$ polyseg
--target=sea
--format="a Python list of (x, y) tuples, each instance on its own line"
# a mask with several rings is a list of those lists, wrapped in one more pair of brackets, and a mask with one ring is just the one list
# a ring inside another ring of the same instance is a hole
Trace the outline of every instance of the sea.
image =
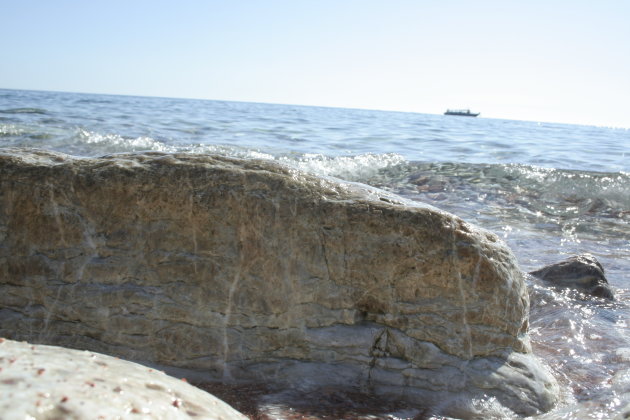
[[(222, 101), (12, 90), (0, 89), (0, 148), (25, 147), (52, 150), (78, 156), (97, 156), (139, 151), (182, 152), (270, 160), (317, 175), (367, 184), (447, 211), (499, 235), (513, 251), (524, 273), (578, 254), (591, 254), (601, 262), (616, 298), (613, 302), (588, 296), (572, 290), (557, 290), (527, 277), (531, 298), (530, 331), (534, 352), (545, 362), (562, 386), (562, 404), (539, 419), (605, 419), (630, 413), (630, 129), (484, 118), (483, 113), (477, 118), (414, 113)], [(496, 401), (476, 401), (494, 418), (510, 418), (504, 410), (492, 408)]]

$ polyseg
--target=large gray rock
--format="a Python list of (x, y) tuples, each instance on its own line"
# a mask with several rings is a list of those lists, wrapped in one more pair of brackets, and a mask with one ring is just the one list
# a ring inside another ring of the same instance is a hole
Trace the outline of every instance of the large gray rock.
[(114, 419), (118, 418), (165, 419), (247, 420), (247, 418), (219, 399), (183, 381), (168, 376), (161, 372), (151, 368), (97, 353), (0, 339), (0, 417), (5, 420), (18, 419)]
[(199, 370), (214, 379), (266, 380), (278, 383), (355, 386), (400, 395), (416, 401), (447, 395), (494, 396), (509, 408), (524, 415), (549, 410), (556, 400), (557, 384), (531, 353), (528, 337), (528, 292), (511, 251), (493, 234), (474, 227), (452, 215), (429, 206), (415, 205), (368, 187), (318, 178), (268, 162), (195, 155), (139, 154), (83, 159), (42, 151), (5, 149), (0, 155), (0, 334), (11, 338), (92, 350), (131, 359)]

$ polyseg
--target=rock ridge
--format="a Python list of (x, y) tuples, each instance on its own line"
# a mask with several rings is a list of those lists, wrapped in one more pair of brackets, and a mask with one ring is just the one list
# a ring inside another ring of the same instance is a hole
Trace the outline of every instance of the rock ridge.
[(556, 383), (531, 353), (527, 331), (529, 300), (524, 280), (510, 251), (495, 235), (475, 227), (446, 212), (406, 200), (366, 186), (316, 177), (270, 162), (205, 155), (145, 153), (83, 158), (31, 149), (0, 149), (0, 334), (13, 339), (92, 350), (129, 359), (203, 371), (216, 380), (265, 380), (302, 384), (333, 384), (373, 388), (408, 396), (410, 400), (448, 392), (492, 395), (517, 413), (532, 414), (550, 409), (557, 397)]

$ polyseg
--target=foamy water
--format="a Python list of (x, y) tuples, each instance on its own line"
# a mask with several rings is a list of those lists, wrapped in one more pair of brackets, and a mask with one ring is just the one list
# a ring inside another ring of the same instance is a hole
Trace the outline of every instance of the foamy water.
[[(497, 233), (510, 245), (525, 272), (578, 253), (592, 253), (603, 265), (617, 297), (616, 302), (605, 302), (570, 291), (556, 291), (529, 279), (532, 298), (531, 335), (535, 351), (546, 361), (563, 387), (564, 403), (542, 418), (611, 418), (630, 402), (630, 312), (627, 304), (630, 297), (630, 131), (625, 129), (403, 113), (244, 103), (0, 90), (0, 147), (37, 147), (82, 156), (149, 150), (168, 152), (212, 153), (243, 158), (271, 159), (314, 174), (369, 184), (412, 200), (432, 204)], [(494, 413), (498, 419), (508, 415), (493, 401), (475, 401), (470, 413), (478, 412), (481, 417)]]

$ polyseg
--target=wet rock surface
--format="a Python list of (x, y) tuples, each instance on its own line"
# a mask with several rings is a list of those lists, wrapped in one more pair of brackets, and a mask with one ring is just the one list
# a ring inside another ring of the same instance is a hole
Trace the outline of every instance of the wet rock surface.
[(603, 267), (595, 257), (589, 254), (574, 256), (560, 262), (548, 265), (538, 270), (528, 273), (533, 276), (543, 280), (554, 287), (577, 289), (593, 296), (614, 300), (614, 294), (605, 276)]
[(434, 207), (417, 205), (368, 187), (314, 177), (269, 162), (202, 155), (130, 154), (84, 160), (50, 152), (4, 149), (0, 154), (0, 334), (15, 339), (97, 351), (130, 359), (196, 370), (217, 381), (249, 380), (314, 387), (333, 385), (400, 397), (410, 401), (444, 401), (447, 395), (492, 396), (517, 413), (532, 414), (550, 409), (556, 401), (557, 384), (531, 353), (527, 331), (529, 303), (527, 289), (510, 250), (495, 236)]
[(140, 365), (97, 353), (67, 349), (54, 346), (39, 345), (0, 339), (0, 411), (2, 419), (106, 419), (121, 418), (246, 420), (246, 417), (219, 399), (183, 381), (166, 375), (162, 372)]
[(235, 385), (212, 383), (201, 383), (196, 385), (227, 402), (253, 420), (316, 420), (333, 419), (356, 420), (385, 419), (396, 420), (429, 419), (431, 414), (426, 410), (397, 399), (363, 392), (326, 387), (310, 392), (302, 392), (298, 390), (282, 390), (259, 384), (249, 384)]

